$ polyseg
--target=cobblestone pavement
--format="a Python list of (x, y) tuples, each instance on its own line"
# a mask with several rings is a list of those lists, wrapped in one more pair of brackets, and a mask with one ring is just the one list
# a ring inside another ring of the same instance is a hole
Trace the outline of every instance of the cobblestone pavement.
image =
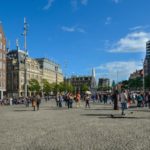
[[(19, 106), (0, 106), (0, 150), (150, 150), (150, 110), (147, 108), (141, 108), (137, 110), (136, 108), (130, 109), (127, 111), (127, 115), (123, 118), (119, 114), (122, 112), (112, 110), (112, 105), (104, 105), (92, 104), (90, 109), (85, 109), (82, 104), (81, 108), (75, 109), (77, 108), (69, 109), (65, 108), (57, 109), (54, 102), (48, 102), (41, 104), (40, 110), (34, 112), (31, 107), (27, 108), (23, 105)], [(111, 114), (115, 114), (112, 119)]]

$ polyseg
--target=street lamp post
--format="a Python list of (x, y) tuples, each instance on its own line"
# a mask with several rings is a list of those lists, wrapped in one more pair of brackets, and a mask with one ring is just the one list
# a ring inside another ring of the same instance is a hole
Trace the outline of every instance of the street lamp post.
[(56, 79), (56, 96), (58, 92), (57, 83), (58, 85), (58, 73), (57, 75), (58, 71), (58, 66), (55, 66)]
[(27, 38), (28, 25), (26, 21), (26, 18), (24, 18), (24, 30), (23, 34), (24, 38), (24, 47), (25, 51), (24, 62), (24, 96), (27, 97), (27, 59), (28, 55), (27, 48), (27, 43), (26, 36)]
[(25, 53), (24, 66), (24, 87), (25, 85), (24, 89), (24, 93), (25, 91), (24, 96), (27, 97), (27, 64), (26, 59), (27, 61), (27, 55)]
[(145, 71), (144, 73), (145, 64), (143, 60), (143, 93), (145, 93)]
[(11, 79), (12, 77), (11, 86), (11, 92), (12, 90), (11, 94), (13, 98), (14, 86), (14, 78), (13, 80), (14, 76), (14, 67), (15, 61), (16, 60), (12, 59), (12, 66)]

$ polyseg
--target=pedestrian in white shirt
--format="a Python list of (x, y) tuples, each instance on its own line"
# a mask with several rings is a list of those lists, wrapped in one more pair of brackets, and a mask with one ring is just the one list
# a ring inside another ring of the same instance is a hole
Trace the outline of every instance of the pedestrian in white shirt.
[(123, 89), (120, 95), (121, 107), (122, 111), (121, 115), (125, 115), (124, 111), (127, 107), (127, 95), (125, 91)]

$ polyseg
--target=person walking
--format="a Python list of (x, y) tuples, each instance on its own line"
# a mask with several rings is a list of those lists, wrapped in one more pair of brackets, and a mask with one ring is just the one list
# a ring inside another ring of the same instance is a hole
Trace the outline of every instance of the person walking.
[(122, 111), (121, 115), (125, 115), (124, 111), (127, 107), (127, 95), (123, 89), (120, 95), (121, 107)]
[(37, 100), (35, 94), (32, 98), (32, 103), (33, 111), (35, 111), (36, 106), (36, 102)]
[(79, 92), (78, 92), (76, 96), (77, 104), (77, 108), (80, 107), (80, 100), (81, 96)]
[(59, 95), (59, 107), (61, 108), (62, 107), (63, 97), (61, 93)]
[(85, 100), (85, 108), (88, 108), (86, 107), (90, 108), (90, 102), (89, 104), (90, 98), (91, 97), (87, 94), (86, 93)]
[(69, 98), (70, 108), (73, 108), (73, 101), (74, 97), (72, 93), (71, 92)]
[(69, 110), (70, 107), (70, 95), (69, 91), (66, 95), (66, 103)]
[(148, 94), (148, 106), (150, 110), (150, 91)]
[(143, 98), (142, 94), (138, 94), (137, 99), (137, 107), (142, 107), (143, 99)]
[(59, 94), (57, 93), (55, 98), (56, 102), (56, 106), (59, 107)]
[(40, 95), (37, 95), (36, 102), (37, 110), (39, 110), (40, 102), (41, 104), (41, 99)]
[(115, 91), (114, 92), (112, 96), (112, 100), (114, 104), (114, 110), (118, 110), (118, 91), (117, 90)]

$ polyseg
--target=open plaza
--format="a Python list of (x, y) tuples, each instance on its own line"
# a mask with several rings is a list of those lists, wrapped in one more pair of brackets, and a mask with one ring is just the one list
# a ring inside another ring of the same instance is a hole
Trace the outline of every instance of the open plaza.
[(1, 106), (0, 107), (0, 150), (150, 150), (150, 109), (146, 108), (136, 108), (134, 105), (126, 111), (126, 115), (121, 117), (121, 110), (113, 110), (112, 104), (107, 104), (91, 103), (91, 108), (85, 108), (85, 104), (82, 102), (80, 108), (72, 107), (74, 108), (68, 109), (64, 104), (62, 108), (57, 108), (54, 100), (46, 102), (42, 101), (39, 111), (33, 111), (33, 107), (25, 107), (25, 105)]

